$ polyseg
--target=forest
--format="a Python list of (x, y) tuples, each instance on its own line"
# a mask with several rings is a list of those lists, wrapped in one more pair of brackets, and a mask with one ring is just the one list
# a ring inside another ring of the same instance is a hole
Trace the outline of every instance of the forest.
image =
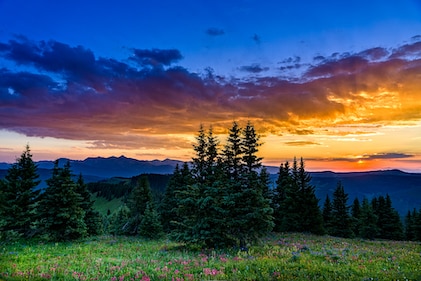
[[(26, 239), (55, 242), (70, 241), (102, 235), (129, 236), (156, 239), (166, 237), (171, 240), (205, 249), (237, 248), (246, 251), (250, 246), (271, 233), (307, 233), (349, 238), (421, 241), (421, 209), (408, 210), (406, 217), (399, 217), (388, 194), (360, 201), (356, 198), (351, 202), (342, 183), (338, 182), (332, 197), (316, 198), (314, 186), (310, 184), (311, 178), (305, 167), (305, 162), (302, 158), (280, 164), (275, 187), (269, 185), (269, 174), (262, 165), (262, 158), (258, 157), (258, 148), (262, 145), (253, 125), (249, 121), (243, 129), (236, 121), (232, 123), (226, 143), (222, 145), (211, 128), (200, 127), (193, 147), (195, 155), (190, 162), (176, 167), (164, 190), (151, 189), (149, 184), (163, 179), (149, 175), (143, 175), (112, 184), (96, 183), (84, 184), (83, 175), (73, 176), (69, 162), (60, 168), (57, 160), (46, 189), (39, 190), (35, 188), (39, 183), (36, 166), (33, 161), (29, 145), (8, 171), (4, 179), (0, 180), (0, 239), (6, 243)], [(100, 213), (94, 206), (94, 199), (102, 197), (108, 200), (119, 198), (124, 203), (116, 209), (108, 209), (106, 214)]]

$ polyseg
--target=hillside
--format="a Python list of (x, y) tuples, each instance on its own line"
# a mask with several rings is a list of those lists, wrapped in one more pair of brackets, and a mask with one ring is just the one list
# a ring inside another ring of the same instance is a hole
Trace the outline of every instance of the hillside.
[[(386, 170), (382, 171), (338, 173), (328, 171), (324, 172), (311, 172), (312, 179), (312, 183), (316, 188), (316, 194), (322, 205), (328, 193), (331, 197), (336, 186), (340, 180), (349, 196), (349, 205), (356, 197), (361, 200), (365, 197), (370, 199), (376, 196), (389, 194), (395, 207), (401, 215), (405, 215), (408, 210), (421, 207), (421, 174), (415, 173), (408, 173), (397, 170)], [(109, 179), (114, 177), (131, 178), (143, 174), (155, 174), (166, 175), (171, 174), (177, 164), (182, 165), (181, 161), (167, 159), (162, 161), (158, 160), (148, 161), (142, 161), (121, 156), (107, 158), (99, 157), (82, 160), (59, 159), (60, 166), (64, 165), (67, 161), (70, 161), (72, 171), (77, 177), (81, 173), (87, 183)], [(39, 188), (45, 188), (45, 180), (51, 176), (51, 170), (54, 164), (54, 161), (39, 161), (37, 163), (41, 181)], [(278, 168), (274, 167), (268, 167), (268, 171), (272, 172), (271, 177), (272, 185), (274, 185), (277, 177), (276, 172)], [(10, 164), (0, 163), (0, 178), (4, 177)], [(156, 193), (162, 192), (165, 188), (165, 180), (158, 186), (152, 186)]]

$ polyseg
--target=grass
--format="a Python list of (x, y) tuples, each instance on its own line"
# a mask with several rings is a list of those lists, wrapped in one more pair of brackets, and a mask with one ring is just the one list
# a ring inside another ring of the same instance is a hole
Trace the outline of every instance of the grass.
[(94, 209), (98, 211), (99, 213), (106, 216), (109, 209), (112, 212), (118, 209), (123, 203), (121, 198), (115, 198), (109, 201), (106, 198), (102, 197), (92, 196), (92, 200), (94, 201), (94, 206), (93, 204)]
[(258, 245), (250, 247), (248, 252), (233, 250), (222, 251), (218, 250), (199, 251), (170, 241), (148, 241), (135, 238), (104, 236), (89, 240), (70, 243), (30, 243), (26, 244), (20, 243), (1, 245), (0, 258), (0, 280), (111, 280), (115, 281), (130, 280), (368, 280), (421, 280), (421, 244), (412, 242), (376, 241), (353, 240), (303, 234), (279, 234), (267, 238)]

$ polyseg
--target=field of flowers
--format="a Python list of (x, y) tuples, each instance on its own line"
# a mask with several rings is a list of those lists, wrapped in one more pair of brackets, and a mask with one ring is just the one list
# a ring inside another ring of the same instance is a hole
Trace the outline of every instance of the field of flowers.
[(421, 280), (421, 244), (411, 242), (379, 241), (366, 241), (300, 234), (280, 234), (267, 238), (258, 245), (250, 247), (248, 252), (234, 250), (211, 250), (203, 251), (184, 247), (179, 244), (163, 240), (159, 241), (149, 241), (132, 238), (106, 236), (84, 241), (69, 243), (29, 243), (1, 244), (0, 261), (0, 280), (109, 280), (113, 281), (136, 280)]

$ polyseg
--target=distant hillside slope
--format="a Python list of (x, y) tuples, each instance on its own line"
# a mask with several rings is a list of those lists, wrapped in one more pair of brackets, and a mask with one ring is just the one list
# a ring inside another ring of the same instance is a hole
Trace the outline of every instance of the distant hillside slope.
[[(119, 156), (121, 157), (116, 157), (102, 158), (104, 157), (89, 158), (82, 160), (59, 159), (59, 166), (61, 167), (68, 161), (70, 161), (72, 173), (76, 176), (82, 174), (86, 183), (93, 182), (114, 177), (121, 177), (130, 178), (142, 174), (172, 174), (176, 165), (184, 163), (180, 161), (167, 159), (162, 161), (159, 160), (145, 161)], [(42, 188), (46, 187), (45, 180), (51, 176), (51, 172), (54, 165), (54, 161), (40, 161), (35, 163), (37, 164), (41, 182), (38, 188)], [(7, 169), (12, 165), (5, 163), (0, 163), (0, 178), (4, 178), (7, 173)]]
[(312, 183), (316, 188), (316, 196), (321, 199), (321, 203), (323, 203), (328, 193), (332, 200), (334, 188), (335, 189), (338, 181), (342, 181), (345, 191), (349, 196), (349, 204), (351, 204), (356, 197), (361, 201), (365, 197), (371, 200), (373, 197), (384, 196), (388, 193), (392, 200), (393, 206), (402, 216), (406, 214), (408, 210), (417, 209), (421, 209), (421, 174), (411, 173), (407, 173), (397, 170), (387, 170), (385, 171), (357, 172), (355, 173), (339, 173), (327, 172), (311, 173), (312, 179)]
[[(415, 173), (407, 173), (397, 170), (387, 170), (385, 171), (359, 172), (347, 173), (323, 172), (314, 172), (310, 173), (312, 177), (312, 183), (316, 188), (316, 194), (322, 206), (327, 194), (332, 198), (334, 189), (340, 180), (349, 196), (349, 205), (356, 197), (361, 200), (365, 197), (370, 199), (376, 196), (389, 194), (392, 199), (393, 205), (401, 215), (405, 215), (407, 211), (414, 208), (421, 209), (421, 174)], [(121, 156), (107, 158), (99, 157), (82, 160), (70, 160), (71, 168), (76, 177), (81, 173), (87, 183), (94, 182), (115, 177), (119, 177), (130, 178), (142, 174), (172, 174), (176, 165), (182, 165), (181, 161), (167, 159), (162, 161), (158, 160), (148, 161), (142, 161)], [(46, 187), (45, 180), (51, 176), (51, 170), (54, 164), (54, 161), (41, 161), (37, 163), (41, 181), (40, 188)], [(267, 167), (271, 175), (272, 184), (276, 182), (278, 167)], [(0, 163), (0, 178), (4, 177), (10, 164)], [(60, 166), (64, 165), (68, 159), (59, 159)]]

